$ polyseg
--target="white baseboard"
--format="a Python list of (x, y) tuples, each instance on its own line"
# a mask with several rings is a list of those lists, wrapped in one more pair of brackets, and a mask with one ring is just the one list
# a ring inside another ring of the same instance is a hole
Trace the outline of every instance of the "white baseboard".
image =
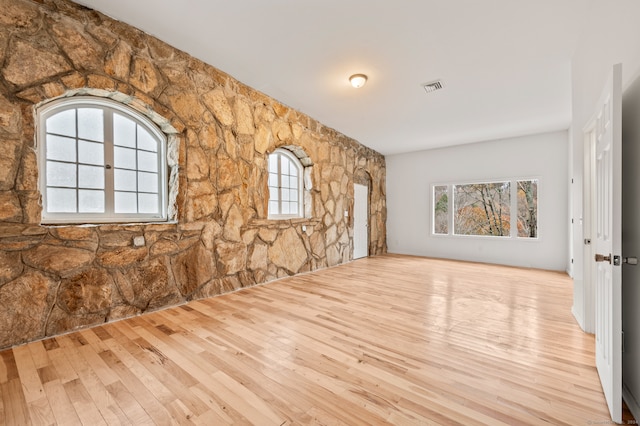
[(578, 314), (577, 309), (576, 311), (575, 306), (576, 305), (572, 306), (571, 311), (574, 317), (574, 318), (582, 330), (585, 331), (583, 320), (584, 319), (580, 316)]
[(637, 400), (630, 391), (627, 386), (623, 385), (623, 398), (629, 409), (637, 421), (640, 421), (640, 405)]

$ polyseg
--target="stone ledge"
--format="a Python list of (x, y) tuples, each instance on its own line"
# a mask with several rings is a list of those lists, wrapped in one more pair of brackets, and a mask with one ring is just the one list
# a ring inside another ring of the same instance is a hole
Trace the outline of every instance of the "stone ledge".
[(304, 225), (315, 226), (321, 224), (321, 220), (317, 218), (292, 218), (290, 219), (251, 219), (246, 226), (243, 227), (243, 229), (247, 229), (265, 227), (271, 227), (284, 228), (293, 226)]
[(46, 229), (67, 228), (97, 228), (101, 231), (113, 231), (141, 229), (156, 228), (155, 230), (176, 230), (180, 224), (176, 221), (170, 221), (146, 222), (123, 222), (101, 223), (57, 223), (34, 225), (34, 226)]

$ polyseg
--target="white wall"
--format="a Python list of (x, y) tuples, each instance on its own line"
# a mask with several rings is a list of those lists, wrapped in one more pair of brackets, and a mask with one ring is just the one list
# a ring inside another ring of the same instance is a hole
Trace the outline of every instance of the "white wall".
[[(570, 164), (571, 174), (576, 183), (572, 186), (572, 209), (571, 213), (575, 223), (571, 230), (572, 234), (574, 265), (574, 314), (582, 326), (586, 310), (583, 285), (583, 239), (580, 221), (582, 210), (583, 129), (591, 117), (599, 96), (613, 65), (622, 62), (623, 84), (624, 92), (640, 74), (640, 0), (593, 0), (591, 14), (593, 20), (585, 29), (582, 39), (572, 58), (572, 107), (571, 146), (572, 156)], [(637, 418), (640, 414), (640, 407), (637, 402), (640, 398), (640, 357), (630, 358), (625, 355), (623, 369), (625, 389), (627, 402)], [(637, 322), (629, 321), (628, 319), (623, 323), (626, 344), (640, 349), (640, 326)], [(637, 310), (640, 300), (630, 303), (626, 299), (624, 308)], [(629, 284), (623, 268), (623, 292), (627, 285), (640, 285), (636, 282)], [(623, 205), (626, 200), (623, 193)], [(640, 163), (640, 157), (635, 163)]]
[[(499, 140), (405, 154), (387, 156), (387, 204), (388, 208), (387, 231), (389, 252), (529, 267), (565, 271), (568, 266), (568, 191), (567, 187), (568, 133), (564, 131), (509, 139)], [(515, 178), (539, 178), (539, 240), (481, 237), (431, 236), (430, 185), (440, 183), (463, 183), (472, 181)]]
[[(632, 85), (626, 92), (623, 103), (623, 192), (622, 243), (623, 256), (632, 257), (640, 257), (640, 171), (638, 165), (640, 161), (640, 77)], [(640, 266), (623, 265), (622, 276), (623, 329), (625, 333), (625, 340), (623, 356), (623, 381), (627, 392), (632, 393), (636, 398), (630, 398), (625, 395), (637, 418), (640, 413), (640, 406), (637, 402), (640, 395), (640, 322), (640, 270)]]

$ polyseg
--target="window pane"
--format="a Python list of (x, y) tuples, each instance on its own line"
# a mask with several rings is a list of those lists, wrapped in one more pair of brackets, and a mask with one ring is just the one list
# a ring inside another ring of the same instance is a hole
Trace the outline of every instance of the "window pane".
[(142, 194), (138, 194), (139, 204), (139, 213), (147, 213), (149, 214), (158, 213), (158, 194), (146, 194), (140, 193)]
[(72, 213), (76, 212), (76, 189), (47, 188), (47, 211), (53, 213)]
[(289, 200), (297, 202), (298, 200), (298, 191), (295, 189), (290, 189), (289, 191), (288, 189), (289, 195)]
[(289, 204), (289, 208), (290, 214), (297, 214), (298, 212), (298, 203), (296, 202), (290, 202)]
[(78, 138), (87, 139), (102, 142), (104, 142), (103, 115), (103, 110), (94, 108), (78, 108)]
[(289, 176), (283, 175), (281, 177), (281, 185), (279, 185), (283, 188), (289, 188), (290, 186)]
[(137, 148), (149, 151), (157, 152), (158, 148), (157, 146), (157, 142), (148, 131), (141, 126), (138, 125), (138, 143)]
[(46, 120), (46, 132), (62, 135), (74, 137), (76, 136), (76, 123), (75, 119), (76, 109), (70, 109), (53, 115)]
[(436, 234), (448, 234), (448, 186), (434, 186), (434, 191), (433, 198), (434, 202), (433, 231)]
[(289, 203), (287, 202), (282, 202), (282, 212), (281, 210), (280, 214), (290, 214), (289, 205)]
[(297, 189), (298, 187), (298, 180), (300, 180), (296, 177), (292, 177), (291, 179), (290, 177), (289, 186), (290, 188)]
[(278, 202), (276, 201), (269, 201), (269, 213), (272, 214), (279, 214), (278, 207)]
[(291, 176), (296, 177), (298, 176), (298, 170), (296, 166), (292, 163), (291, 162), (289, 172)]
[(278, 199), (278, 188), (276, 187), (269, 187), (269, 200), (273, 200), (277, 201)]
[(136, 150), (118, 147), (114, 147), (114, 166), (117, 168), (136, 169)]
[(132, 120), (115, 113), (114, 112), (113, 118), (114, 144), (116, 145), (135, 148), (136, 144), (136, 123)]
[(59, 136), (47, 135), (46, 140), (46, 158), (50, 160), (56, 160), (74, 162), (76, 161), (76, 148), (75, 139), (60, 137)]
[(88, 190), (78, 190), (79, 202), (79, 212), (86, 213), (104, 213), (105, 211), (104, 191)]
[(137, 191), (136, 180), (136, 172), (130, 170), (114, 169), (114, 189), (118, 191)]
[(284, 175), (289, 175), (290, 164), (290, 160), (286, 157), (282, 155), (281, 156), (281, 173)]
[(115, 213), (137, 213), (137, 194), (129, 192), (115, 192), (114, 197), (114, 209)]
[(78, 162), (87, 164), (104, 165), (104, 144), (100, 143), (90, 142), (80, 140), (78, 143)]
[(477, 235), (510, 236), (510, 182), (500, 182), (498, 183), (490, 183), (459, 185), (454, 185), (454, 234), (459, 235)]
[(48, 186), (76, 187), (76, 164), (61, 163), (57, 162), (47, 161), (47, 170), (46, 177)]
[(269, 173), (278, 173), (278, 155), (276, 154), (273, 154), (269, 155)]
[(526, 181), (517, 181), (517, 217), (518, 237), (533, 238), (537, 238), (537, 215), (538, 180), (528, 180)]
[(283, 201), (289, 201), (289, 190), (287, 189), (282, 189), (281, 192), (281, 196)]
[(104, 189), (104, 168), (102, 167), (79, 165), (78, 168), (78, 187), (85, 188)]
[(273, 187), (277, 187), (278, 185), (278, 178), (277, 174), (271, 173), (269, 173), (269, 177), (268, 186)]
[(158, 172), (158, 157), (157, 153), (153, 153), (144, 151), (138, 151), (138, 169), (143, 171)]
[(158, 191), (158, 174), (142, 172), (138, 172), (138, 191), (144, 192), (157, 193)]

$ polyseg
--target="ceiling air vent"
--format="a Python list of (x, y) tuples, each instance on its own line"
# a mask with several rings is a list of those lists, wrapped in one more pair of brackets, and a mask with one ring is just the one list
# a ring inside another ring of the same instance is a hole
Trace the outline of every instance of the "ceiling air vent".
[(444, 87), (444, 83), (440, 80), (435, 81), (423, 84), (423, 86), (426, 92), (429, 93), (442, 89)]

